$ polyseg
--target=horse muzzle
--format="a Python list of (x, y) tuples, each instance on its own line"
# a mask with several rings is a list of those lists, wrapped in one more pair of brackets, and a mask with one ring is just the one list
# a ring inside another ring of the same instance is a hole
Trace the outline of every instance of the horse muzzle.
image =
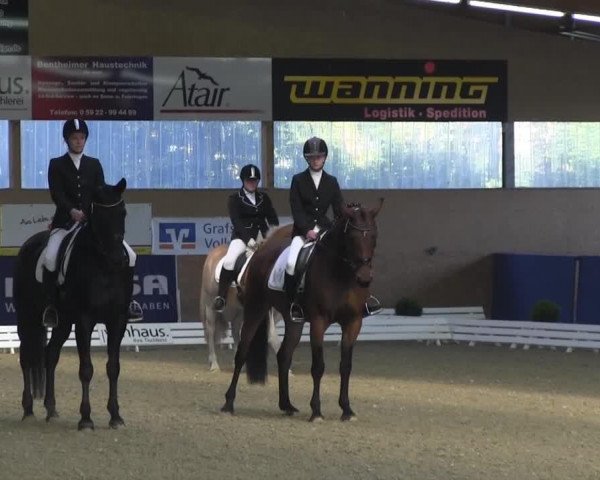
[(363, 266), (357, 271), (355, 276), (357, 284), (361, 287), (365, 288), (369, 287), (373, 279), (372, 269), (367, 266)]

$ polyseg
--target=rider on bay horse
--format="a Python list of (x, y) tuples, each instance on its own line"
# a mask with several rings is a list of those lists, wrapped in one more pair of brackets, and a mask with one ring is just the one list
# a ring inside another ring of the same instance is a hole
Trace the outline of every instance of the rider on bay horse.
[(292, 242), (289, 251), (284, 282), (284, 289), (291, 304), (291, 318), (297, 321), (302, 321), (304, 317), (303, 311), (297, 302), (296, 291), (301, 277), (295, 274), (296, 263), (299, 253), (305, 242), (316, 240), (320, 231), (331, 227), (332, 221), (327, 216), (327, 212), (331, 206), (335, 217), (341, 216), (341, 210), (343, 199), (337, 179), (323, 170), (328, 153), (327, 143), (322, 138), (313, 137), (304, 142), (303, 155), (309, 166), (306, 170), (293, 176), (291, 184), (289, 198), (293, 220)]
[[(92, 197), (95, 189), (105, 184), (103, 169), (99, 160), (82, 153), (90, 132), (85, 121), (77, 119), (66, 120), (63, 126), (63, 138), (69, 150), (63, 156), (50, 159), (48, 173), (48, 180), (51, 197), (56, 205), (56, 210), (51, 223), (51, 232), (43, 261), (43, 284), (48, 306), (44, 309), (42, 321), (45, 326), (54, 327), (58, 325), (58, 313), (56, 307), (58, 296), (57, 276), (58, 278), (57, 260), (58, 252), (62, 241), (68, 233), (87, 221), (91, 212)], [(139, 303), (132, 299), (129, 307), (128, 316), (130, 321), (140, 321), (143, 317), (143, 312)], [(130, 268), (135, 267), (136, 255), (129, 245), (123, 240), (124, 248), (127, 252)]]
[(240, 177), (242, 184), (241, 189), (229, 197), (228, 206), (229, 213), (233, 228), (231, 239), (227, 252), (223, 260), (223, 265), (219, 277), (218, 295), (213, 302), (213, 309), (219, 312), (223, 311), (226, 304), (227, 291), (234, 278), (234, 269), (237, 258), (246, 251), (247, 245), (251, 247), (255, 246), (259, 231), (265, 239), (270, 228), (279, 225), (279, 220), (270, 198), (266, 193), (258, 191), (258, 187), (261, 177), (259, 167), (249, 164), (240, 169)]

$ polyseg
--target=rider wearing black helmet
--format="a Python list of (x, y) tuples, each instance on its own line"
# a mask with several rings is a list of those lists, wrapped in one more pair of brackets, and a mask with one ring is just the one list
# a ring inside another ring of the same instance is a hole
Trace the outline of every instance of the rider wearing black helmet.
[(217, 311), (223, 311), (226, 303), (227, 291), (233, 280), (235, 264), (238, 257), (245, 252), (247, 245), (254, 246), (259, 233), (265, 238), (271, 227), (279, 225), (278, 216), (267, 193), (258, 191), (258, 187), (261, 177), (261, 172), (257, 166), (249, 164), (240, 169), (240, 177), (242, 184), (240, 190), (230, 196), (228, 202), (228, 208), (231, 221), (233, 225), (233, 230), (228, 250), (224, 258), (222, 269), (219, 276), (219, 284), (218, 295), (213, 302), (213, 308)]
[[(69, 231), (89, 218), (93, 194), (95, 189), (105, 184), (103, 169), (98, 159), (82, 154), (90, 131), (85, 121), (80, 119), (72, 119), (66, 121), (63, 126), (63, 138), (69, 150), (63, 156), (50, 159), (48, 173), (48, 181), (51, 197), (57, 207), (50, 226), (52, 230), (44, 256), (43, 282), (47, 300), (47, 306), (44, 311), (42, 321), (48, 327), (55, 327), (58, 323), (58, 314), (55, 306), (58, 297), (57, 284), (57, 257), (60, 244)], [(141, 320), (143, 313), (140, 305), (133, 300), (129, 309), (129, 320)], [(135, 263), (135, 253), (124, 241), (124, 246), (129, 254), (131, 268)]]
[(300, 250), (306, 241), (312, 241), (316, 239), (320, 230), (329, 228), (333, 222), (327, 216), (327, 212), (331, 207), (335, 217), (340, 216), (343, 199), (337, 179), (323, 170), (328, 153), (327, 143), (322, 139), (317, 137), (312, 137), (305, 142), (303, 148), (303, 154), (309, 168), (293, 177), (290, 189), (290, 205), (294, 223), (292, 235), (293, 237), (287, 261), (284, 287), (291, 304), (291, 315), (293, 320), (303, 321), (303, 313), (300, 307), (296, 302), (296, 289), (299, 278), (294, 275), (297, 258)]

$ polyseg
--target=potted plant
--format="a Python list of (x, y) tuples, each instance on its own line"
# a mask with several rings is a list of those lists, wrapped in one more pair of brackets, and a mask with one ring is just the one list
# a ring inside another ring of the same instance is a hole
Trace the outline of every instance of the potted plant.
[(531, 313), (531, 320), (541, 322), (555, 322), (559, 321), (560, 315), (560, 306), (554, 302), (547, 300), (539, 300), (534, 306)]
[(421, 304), (417, 300), (409, 298), (403, 297), (396, 303), (395, 308), (395, 314), (401, 316), (421, 316), (423, 311)]

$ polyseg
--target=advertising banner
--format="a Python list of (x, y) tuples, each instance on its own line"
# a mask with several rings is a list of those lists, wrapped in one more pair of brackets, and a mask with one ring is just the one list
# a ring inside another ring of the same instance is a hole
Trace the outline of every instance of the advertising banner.
[[(136, 325), (147, 323), (179, 322), (178, 291), (175, 256), (158, 256), (140, 255), (137, 259), (135, 270), (133, 296), (140, 303), (144, 312), (144, 320)], [(0, 325), (16, 325), (16, 311), (14, 301), (14, 290), (13, 273), (16, 257), (0, 256)]]
[(154, 118), (158, 120), (183, 120), (187, 119), (198, 120), (270, 120), (272, 91), (271, 84), (271, 60), (263, 58), (217, 58), (155, 57), (154, 62)]
[(28, 55), (28, 43), (29, 23), (28, 18), (28, 0), (0, 0), (0, 55)]
[[(55, 211), (55, 206), (51, 204), (6, 204), (0, 206), (0, 247), (20, 247), (27, 238), (48, 227)], [(125, 240), (132, 246), (147, 246), (151, 244), (151, 204), (127, 204), (126, 208), (128, 213), (125, 220)]]
[(156, 255), (205, 255), (213, 248), (219, 245), (229, 243), (233, 227), (228, 217), (216, 217), (212, 218), (152, 218), (152, 253)]
[(31, 59), (27, 56), (12, 56), (0, 55), (0, 119), (14, 120), (31, 118)]
[(164, 256), (138, 255), (135, 270), (133, 296), (141, 305), (144, 312), (144, 318), (143, 323), (179, 322), (178, 288), (175, 256)]
[(507, 121), (507, 61), (419, 60), (297, 59), (272, 59), (273, 83), (273, 120), (373, 121)]
[(46, 120), (82, 117), (88, 120), (152, 120), (152, 57), (32, 57), (33, 106), (33, 119)]
[(0, 325), (16, 325), (17, 322), (13, 291), (13, 272), (16, 259), (13, 257), (6, 257), (0, 256)]

